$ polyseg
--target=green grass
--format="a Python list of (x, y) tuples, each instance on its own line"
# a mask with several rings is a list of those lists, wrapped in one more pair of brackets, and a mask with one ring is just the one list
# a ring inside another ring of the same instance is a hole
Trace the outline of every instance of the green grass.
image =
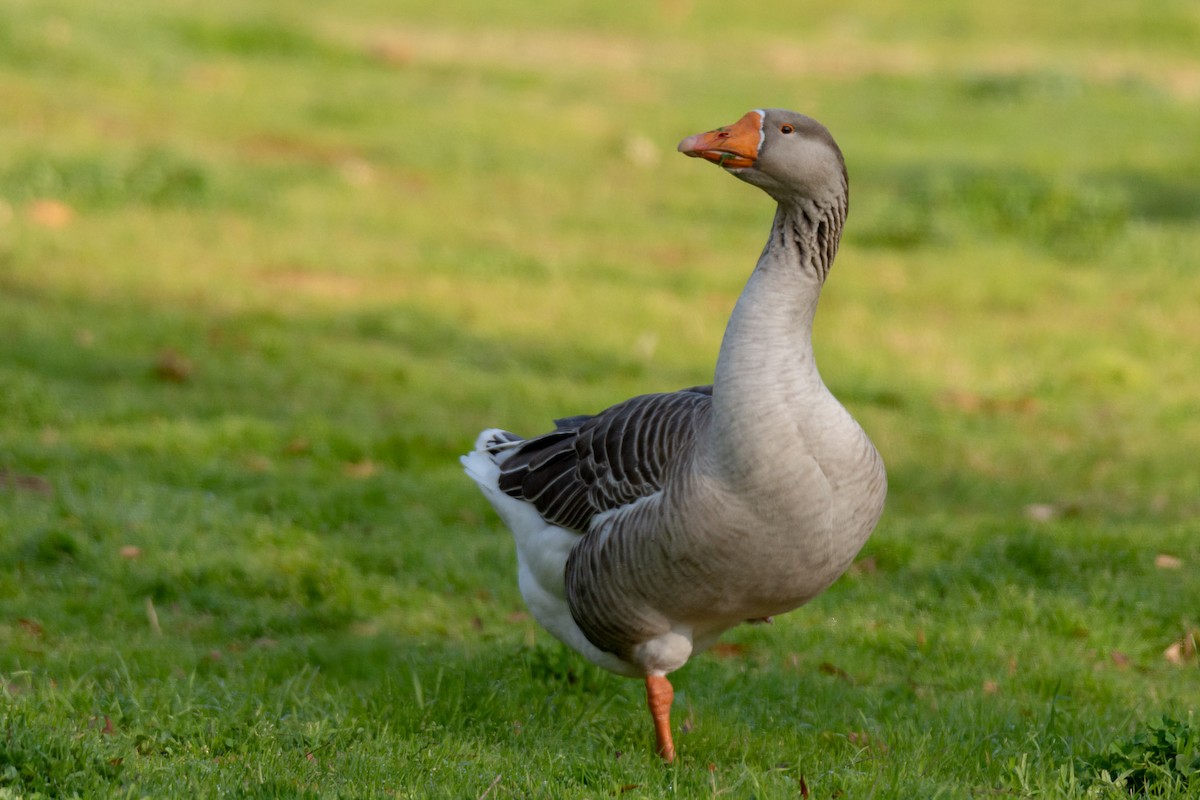
[[(98, 3), (17, 0), (0, 7), (0, 648), (0, 797), (796, 797), (806, 785), (814, 798), (1193, 797), (1200, 671), (1193, 646), (1167, 649), (1200, 628), (1200, 373), (1200, 148), (1199, 18), (1192, 2), (991, 4), (759, 3), (734, 13), (718, 3), (520, 3), (498, 15), (491, 3)], [(827, 122), (846, 151), (853, 189), (848, 232), (818, 317), (818, 354), (826, 380), (871, 433), (889, 465), (890, 505), (858, 568), (809, 606), (770, 625), (741, 629), (675, 676), (678, 764), (656, 760), (639, 684), (597, 670), (558, 645), (522, 612), (510, 539), (456, 464), (482, 426), (537, 433), (555, 416), (592, 411), (631, 395), (708, 381), (725, 318), (763, 242), (772, 208), (757, 191), (673, 152), (676, 140), (764, 105), (794, 106)]]

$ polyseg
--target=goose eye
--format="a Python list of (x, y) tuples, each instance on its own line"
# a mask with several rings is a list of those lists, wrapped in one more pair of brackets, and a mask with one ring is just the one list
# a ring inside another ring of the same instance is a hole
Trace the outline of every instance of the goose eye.
[(793, 126), (786, 124), (781, 126), (780, 131), (784, 134), (790, 134), (794, 132)]

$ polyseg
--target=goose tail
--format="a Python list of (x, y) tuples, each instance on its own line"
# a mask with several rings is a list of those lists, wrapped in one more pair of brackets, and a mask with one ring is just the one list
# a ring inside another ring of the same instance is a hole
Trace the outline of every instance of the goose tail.
[(460, 461), (467, 475), (476, 482), (490, 499), (500, 490), (498, 485), (501, 465), (524, 440), (519, 436), (503, 430), (494, 428), (482, 431), (477, 438), (472, 452), (460, 457)]

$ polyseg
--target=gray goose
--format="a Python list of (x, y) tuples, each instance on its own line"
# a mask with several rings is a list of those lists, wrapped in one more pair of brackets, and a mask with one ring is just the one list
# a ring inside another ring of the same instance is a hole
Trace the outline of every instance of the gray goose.
[(596, 414), (558, 419), (554, 430), (528, 440), (499, 429), (485, 430), (461, 463), (515, 536), (520, 591), (535, 619), (553, 635), (597, 665), (623, 675), (643, 678), (655, 728), (657, 753), (668, 763), (676, 757), (668, 718), (674, 692), (666, 676), (740, 622), (764, 620), (803, 605), (833, 583), (852, 562), (882, 514), (887, 483), (881, 458), (863, 430), (824, 385), (815, 364), (811, 336), (820, 291), (832, 265), (848, 210), (848, 180), (842, 153), (825, 126), (806, 116), (781, 109), (752, 110), (733, 125), (684, 138), (678, 151), (710, 161), (768, 193), (778, 204), (769, 238), (727, 324), (712, 385), (635, 397)]

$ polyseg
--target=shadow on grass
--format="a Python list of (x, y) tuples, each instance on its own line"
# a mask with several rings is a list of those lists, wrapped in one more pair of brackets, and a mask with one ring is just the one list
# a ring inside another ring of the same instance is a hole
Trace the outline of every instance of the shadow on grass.
[(867, 199), (847, 233), (848, 241), (872, 247), (906, 249), (978, 238), (1010, 239), (1070, 260), (1095, 256), (1119, 237), (1131, 220), (1165, 223), (1181, 223), (1200, 217), (1200, 192), (1194, 176), (1130, 170), (1071, 175), (1017, 168), (989, 168), (976, 165), (937, 163), (897, 168), (866, 167), (863, 177), (871, 188), (861, 193)]
[(1130, 215), (1135, 218), (1156, 222), (1193, 222), (1200, 217), (1200, 186), (1195, 175), (1184, 172), (1167, 175), (1147, 171), (1122, 170), (1102, 173), (1095, 176), (1095, 181), (1102, 186), (1106, 184), (1129, 199)]
[[(0, 344), (0, 376), (7, 384), (3, 410), (10, 427), (5, 466), (19, 474), (50, 474), (60, 485), (85, 469), (122, 475), (151, 494), (156, 484), (203, 491), (255, 513), (320, 530), (335, 529), (365, 510), (373, 526), (384, 526), (396, 499), (432, 509), (424, 525), (447, 525), (460, 517), (451, 505), (471, 496), (467, 486), (441, 500), (428, 492), (428, 474), (457, 469), (457, 457), (469, 446), (482, 422), (508, 424), (493, 418), (496, 402), (545, 406), (545, 427), (555, 415), (595, 412), (622, 396), (583, 407), (563, 407), (541, 395), (543, 386), (595, 387), (597, 397), (614, 394), (607, 386), (636, 384), (645, 391), (666, 391), (696, 382), (693, 374), (650, 373), (644, 360), (588, 344), (538, 338), (497, 339), (474, 332), (460, 320), (409, 305), (382, 312), (285, 315), (260, 312), (236, 315), (126, 306), (75, 297), (69, 305), (26, 287), (2, 303), (12, 325)], [(973, 475), (952, 464), (907, 462), (889, 465), (894, 493), (941, 494), (956, 504), (967, 498), (1010, 513), (1033, 488), (1018, 476)], [(890, 388), (850, 385), (834, 387), (848, 401), (911, 414), (938, 413), (932, 400)], [(162, 353), (171, 351), (190, 365), (186, 372), (163, 372)], [(411, 483), (405, 493), (373, 479), (382, 469)]]
[(1077, 258), (1094, 255), (1121, 233), (1132, 214), (1124, 187), (1095, 177), (1077, 177), (1013, 168), (988, 168), (975, 165), (939, 163), (905, 167), (901, 169), (874, 168), (863, 177), (874, 185), (869, 192), (864, 215), (848, 231), (847, 240), (868, 246), (905, 249), (982, 237), (1008, 239), (1034, 245), (1060, 257)]

